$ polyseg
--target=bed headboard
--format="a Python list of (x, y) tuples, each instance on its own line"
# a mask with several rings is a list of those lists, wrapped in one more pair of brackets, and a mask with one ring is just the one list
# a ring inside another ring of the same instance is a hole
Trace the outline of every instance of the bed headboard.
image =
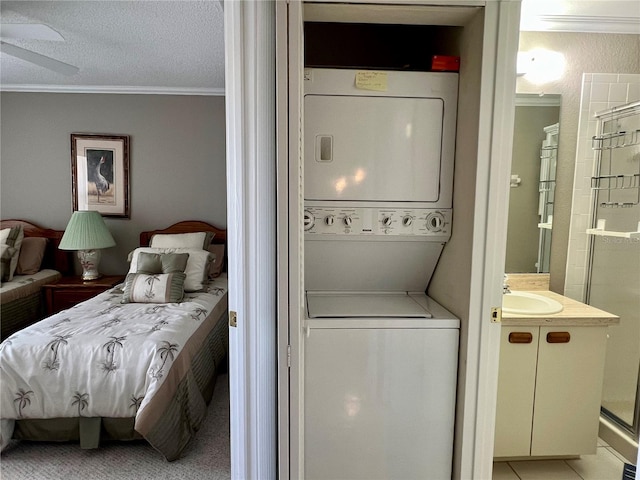
[(226, 230), (221, 229), (202, 221), (183, 221), (174, 224), (164, 229), (141, 232), (140, 235), (140, 246), (144, 247), (149, 246), (152, 236), (156, 234), (173, 234), (182, 233), (205, 232), (211, 232), (215, 233), (212, 243), (217, 244), (226, 244)]
[(42, 268), (51, 268), (59, 271), (64, 275), (72, 275), (74, 266), (72, 256), (74, 252), (61, 250), (58, 248), (64, 232), (60, 230), (47, 229), (25, 220), (11, 219), (0, 221), (0, 229), (10, 228), (17, 225), (23, 225), (24, 237), (43, 237), (49, 239), (45, 252), (42, 264)]
[[(212, 232), (215, 234), (212, 241), (213, 244), (222, 244), (226, 245), (227, 235), (226, 230), (221, 229), (202, 221), (184, 221), (176, 223), (164, 229), (140, 232), (140, 246), (142, 247), (149, 246), (152, 237), (156, 234), (174, 234), (181, 233), (206, 232)], [(224, 270), (226, 270), (227, 263), (226, 259), (227, 255), (227, 249), (225, 248)]]

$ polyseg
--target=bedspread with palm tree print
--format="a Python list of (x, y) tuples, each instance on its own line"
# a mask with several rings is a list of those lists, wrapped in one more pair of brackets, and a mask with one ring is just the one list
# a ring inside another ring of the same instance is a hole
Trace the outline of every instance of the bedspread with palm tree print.
[(122, 303), (122, 290), (117, 287), (30, 326), (10, 336), (0, 346), (0, 404), (2, 448), (7, 445), (11, 437), (15, 420), (75, 417), (106, 417), (119, 418), (136, 417), (153, 405), (155, 394), (161, 389), (164, 382), (170, 376), (175, 360), (204, 338), (227, 309), (227, 278), (223, 275), (209, 283), (203, 292), (187, 293), (181, 303)]

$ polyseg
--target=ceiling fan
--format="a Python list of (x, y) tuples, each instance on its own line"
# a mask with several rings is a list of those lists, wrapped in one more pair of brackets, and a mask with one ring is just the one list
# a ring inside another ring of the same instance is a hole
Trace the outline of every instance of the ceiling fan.
[(68, 64), (47, 56), (5, 42), (4, 39), (22, 39), (56, 41), (64, 41), (64, 38), (56, 31), (47, 25), (41, 24), (26, 24), (10, 23), (10, 24), (0, 24), (0, 51), (9, 55), (67, 76), (73, 75), (79, 71), (78, 67)]

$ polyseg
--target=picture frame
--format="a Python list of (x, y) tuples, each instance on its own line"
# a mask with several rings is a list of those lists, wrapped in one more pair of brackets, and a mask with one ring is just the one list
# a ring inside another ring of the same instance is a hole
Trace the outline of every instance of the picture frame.
[(71, 133), (72, 195), (73, 211), (82, 210), (95, 210), (107, 217), (130, 218), (129, 191), (129, 135), (122, 135)]

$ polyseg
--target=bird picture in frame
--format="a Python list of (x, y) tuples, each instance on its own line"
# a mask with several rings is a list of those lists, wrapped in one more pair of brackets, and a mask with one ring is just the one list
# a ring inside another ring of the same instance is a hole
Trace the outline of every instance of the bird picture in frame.
[(114, 205), (116, 202), (114, 179), (114, 151), (110, 150), (86, 149), (87, 161), (87, 183), (88, 205)]

